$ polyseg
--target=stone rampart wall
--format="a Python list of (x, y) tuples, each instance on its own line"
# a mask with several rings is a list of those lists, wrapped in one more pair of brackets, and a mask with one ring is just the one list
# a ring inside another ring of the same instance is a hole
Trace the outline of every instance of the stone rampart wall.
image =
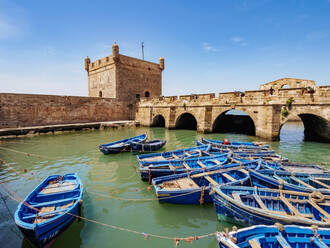
[(0, 128), (19, 127), (36, 126), (56, 124), (64, 124), (81, 123), (102, 121), (123, 120), (135, 119), (134, 106), (132, 102), (108, 98), (81, 97), (73, 96), (42, 95), (28, 94), (14, 94), (0, 93)]

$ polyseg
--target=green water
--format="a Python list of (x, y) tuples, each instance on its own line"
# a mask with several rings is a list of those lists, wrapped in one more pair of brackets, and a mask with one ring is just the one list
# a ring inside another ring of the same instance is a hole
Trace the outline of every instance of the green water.
[[(0, 166), (0, 180), (18, 195), (24, 197), (35, 188), (37, 184), (47, 176), (53, 174), (78, 173), (84, 185), (83, 210), (84, 217), (112, 225), (118, 226), (142, 232), (175, 237), (195, 236), (214, 232), (232, 224), (228, 223), (217, 222), (215, 210), (212, 205), (204, 206), (199, 206), (160, 204), (155, 199), (153, 189), (148, 190), (148, 184), (141, 181), (137, 169), (136, 157), (129, 153), (125, 153), (114, 155), (103, 155), (97, 148), (99, 144), (147, 132), (151, 139), (166, 139), (168, 143), (161, 151), (183, 148), (195, 145), (194, 140), (203, 137), (215, 139), (228, 138), (232, 140), (250, 141), (263, 140), (245, 135), (225, 134), (198, 134), (194, 131), (184, 130), (168, 130), (161, 128), (140, 128), (111, 129), (99, 131), (78, 132), (60, 135), (48, 135), (7, 140), (0, 143), (0, 158), (9, 164)], [(57, 239), (52, 247), (174, 247), (174, 241), (155, 238), (144, 239), (143, 235), (125, 232), (85, 221), (75, 221), (72, 226)], [(281, 134), (282, 142), (269, 142), (273, 149), (293, 161), (316, 163), (326, 162), (329, 167), (330, 157), (330, 144), (303, 142), (303, 126), (293, 123), (283, 127)], [(14, 224), (12, 216), (16, 209), (17, 203), (4, 194), (4, 188), (0, 186), (1, 197), (0, 202), (0, 247), (32, 247), (24, 238)], [(188, 244), (181, 242), (179, 247), (217, 247), (214, 236)], [(149, 201), (127, 201), (123, 199), (145, 199)], [(28, 156), (14, 151), (19, 151), (32, 154)], [(31, 155), (38, 154), (40, 158)]]

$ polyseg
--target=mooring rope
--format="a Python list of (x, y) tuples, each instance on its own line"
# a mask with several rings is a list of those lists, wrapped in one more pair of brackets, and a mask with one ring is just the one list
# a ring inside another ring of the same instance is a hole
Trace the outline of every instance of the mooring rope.
[[(141, 202), (154, 201), (158, 201), (158, 198), (140, 198), (142, 199), (136, 198), (125, 198), (113, 196), (105, 195), (105, 194), (93, 191), (85, 191), (90, 194), (94, 194), (99, 196), (107, 198), (120, 200), (125, 201), (132, 201)], [(200, 191), (202, 190), (198, 189), (193, 191), (185, 193), (183, 193), (178, 195), (162, 197), (161, 196), (160, 200), (170, 199), (179, 197), (189, 195)]]
[(3, 147), (0, 147), (0, 149), (9, 151), (17, 153), (26, 155), (27, 156), (31, 156), (39, 158), (53, 159), (52, 160), (56, 159), (57, 158), (53, 158), (46, 156), (41, 155), (30, 153), (28, 153), (12, 149)]
[[(140, 235), (143, 235), (144, 238), (147, 239), (151, 237), (168, 240), (173, 240), (176, 247), (178, 245), (180, 241), (184, 241), (187, 243), (192, 243), (192, 241), (201, 239), (209, 237), (216, 236), (216, 232), (197, 236), (181, 237), (173, 237), (162, 235), (153, 234), (144, 232), (141, 232), (134, 230), (118, 226), (112, 225), (102, 222), (88, 218), (77, 215), (67, 212), (64, 213), (67, 214), (85, 221), (104, 226), (109, 228), (132, 233)], [(5, 192), (11, 199), (19, 203), (22, 202), (26, 206), (38, 212), (40, 211), (39, 209), (35, 208), (26, 202), (23, 202), (22, 198), (19, 196), (14, 192), (7, 187), (4, 183), (0, 182), (1, 185), (6, 189)]]

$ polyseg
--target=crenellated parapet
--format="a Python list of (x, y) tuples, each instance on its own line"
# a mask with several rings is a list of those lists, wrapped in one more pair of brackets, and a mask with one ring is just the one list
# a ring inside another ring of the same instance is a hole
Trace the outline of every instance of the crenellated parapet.
[(161, 57), (159, 60), (159, 64), (123, 55), (119, 53), (119, 47), (115, 42), (112, 48), (112, 52), (110, 55), (92, 62), (88, 57), (85, 60), (85, 68), (88, 73), (88, 84), (89, 96), (94, 97), (101, 97), (123, 99), (139, 99), (142, 97), (157, 97), (161, 96), (162, 84), (162, 72), (165, 67), (165, 60)]
[(316, 86), (313, 88), (313, 92), (309, 92), (305, 87), (297, 88), (287, 88), (279, 89), (275, 91), (271, 95), (269, 90), (252, 90), (241, 92), (220, 92), (217, 97), (215, 93), (201, 94), (195, 94), (176, 96), (171, 96), (151, 98), (141, 98), (140, 105), (151, 103), (154, 104), (173, 104), (184, 103), (188, 104), (205, 103), (214, 103), (229, 104), (233, 102), (239, 104), (285, 104), (288, 98), (293, 97), (296, 103), (306, 104), (307, 103), (330, 103), (330, 86)]
[[(296, 119), (300, 117), (307, 128), (305, 133), (306, 137), (311, 137), (316, 140), (322, 140), (330, 143), (330, 86), (317, 86), (311, 86), (303, 87), (256, 90), (228, 92), (222, 92), (217, 95), (215, 93), (174, 96), (147, 98), (141, 98), (137, 105), (136, 119), (141, 125), (152, 126), (155, 120), (162, 116), (165, 121), (165, 127), (170, 128), (176, 128), (182, 115), (190, 115), (196, 119), (197, 125), (196, 130), (202, 132), (212, 132), (220, 115), (222, 115), (228, 111), (233, 109), (245, 112), (252, 120), (255, 126), (255, 135), (267, 139), (278, 139), (281, 126), (290, 119)], [(316, 123), (317, 131), (313, 131), (313, 123)], [(242, 121), (246, 119), (245, 117), (240, 117)]]

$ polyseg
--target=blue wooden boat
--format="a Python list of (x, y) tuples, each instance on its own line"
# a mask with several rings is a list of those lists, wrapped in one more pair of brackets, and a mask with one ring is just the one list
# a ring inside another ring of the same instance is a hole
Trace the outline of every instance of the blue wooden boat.
[(150, 141), (136, 142), (131, 142), (131, 148), (132, 152), (149, 152), (156, 151), (163, 147), (166, 143), (166, 140), (154, 140)]
[(214, 167), (201, 172), (202, 171), (194, 171), (180, 174), (154, 178), (152, 182), (155, 192), (158, 198), (159, 202), (165, 202), (179, 204), (205, 204), (214, 202), (209, 194), (211, 187), (221, 185), (221, 186), (236, 185), (247, 185), (249, 182), (249, 176), (247, 168), (255, 168), (260, 167), (261, 160), (257, 161), (253, 161), (242, 164), (232, 164), (233, 168), (221, 169)]
[(299, 173), (294, 173), (285, 171), (271, 170), (261, 170), (263, 171), (250, 170), (250, 175), (252, 183), (254, 186), (270, 188), (278, 188), (286, 190), (290, 190), (309, 193), (317, 192), (321, 192), (322, 194), (326, 194), (330, 195), (330, 174), (319, 174)]
[(103, 144), (99, 146), (100, 151), (106, 155), (108, 154), (115, 153), (123, 152), (127, 151), (131, 151), (131, 143), (134, 142), (142, 142), (146, 140), (147, 138), (147, 134), (144, 134), (137, 136), (126, 139), (121, 140), (114, 142), (109, 143), (107, 144)]
[(77, 174), (73, 173), (62, 176), (58, 175), (49, 176), (40, 184), (19, 204), (15, 213), (15, 221), (17, 226), (28, 239), (38, 247), (42, 247), (47, 246), (54, 241), (56, 237), (64, 231), (74, 220), (79, 213), (80, 205), (82, 202), (83, 186)]
[(249, 225), (264, 224), (271, 225), (276, 223), (302, 225), (308, 226), (315, 225), (328, 228), (330, 227), (330, 196), (319, 193), (314, 195), (308, 193), (293, 191), (252, 187), (229, 186), (227, 187), (213, 187), (215, 193), (212, 195), (217, 214), (220, 221), (227, 221), (244, 223)]
[(222, 166), (228, 162), (227, 154), (222, 154), (217, 156), (211, 157), (210, 156), (204, 157), (193, 158), (182, 160), (183, 159), (177, 160), (159, 161), (146, 163), (142, 164), (139, 168), (142, 180), (151, 182), (151, 179), (157, 177), (188, 172), (194, 170), (199, 170), (214, 166)]
[(285, 225), (277, 224), (275, 225), (258, 225), (245, 228), (228, 232), (218, 232), (217, 237), (219, 248), (253, 248), (257, 247), (264, 248), (276, 247), (281, 248), (325, 248), (330, 247), (330, 230), (326, 228), (308, 227), (293, 225)]
[(210, 150), (211, 146), (212, 145), (203, 145), (201, 146), (193, 147), (171, 151), (164, 152), (160, 153), (156, 153), (148, 154), (137, 155), (137, 159), (140, 166), (144, 163), (147, 163), (159, 161), (176, 160), (189, 158), (205, 156), (208, 156), (208, 151)]
[(201, 144), (206, 145), (206, 144), (210, 144), (215, 147), (220, 148), (226, 148), (234, 150), (267, 150), (269, 149), (269, 145), (266, 145), (262, 143), (256, 142), (252, 143), (248, 142), (230, 142), (229, 144), (225, 144), (223, 141), (215, 140), (210, 140), (202, 138), (201, 141), (198, 141), (197, 145)]

